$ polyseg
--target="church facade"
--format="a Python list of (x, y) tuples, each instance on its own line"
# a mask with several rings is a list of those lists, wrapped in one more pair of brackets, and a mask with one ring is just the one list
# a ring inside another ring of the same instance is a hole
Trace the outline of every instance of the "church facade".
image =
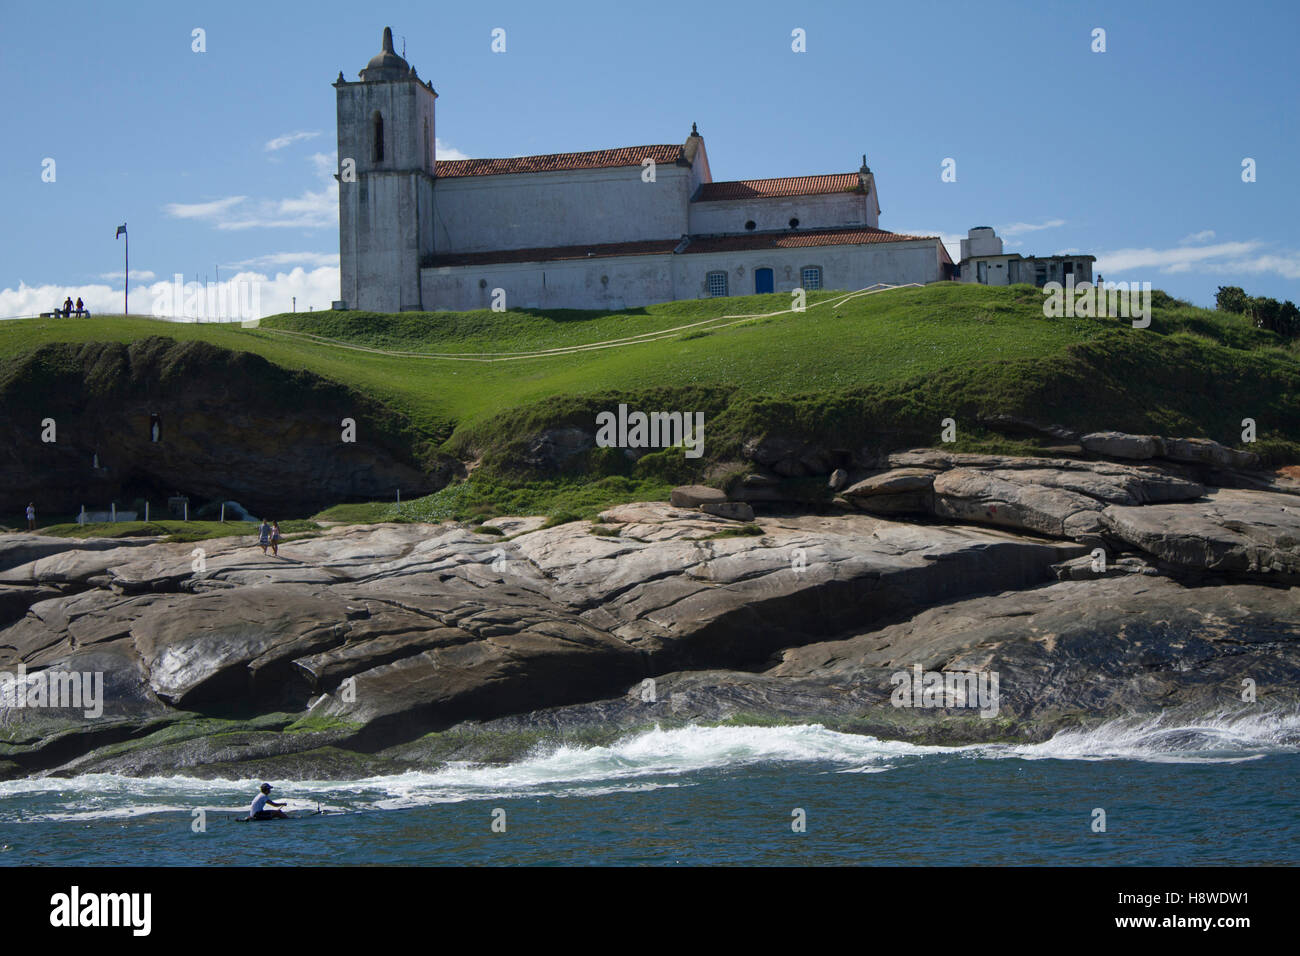
[(950, 277), (953, 264), (938, 237), (902, 235), (881, 230), (875, 178), (865, 161), (855, 172), (770, 179), (714, 182), (704, 140), (694, 126), (685, 142), (501, 159), (437, 160), (434, 150), (436, 91), (393, 49), (390, 30), (385, 28), (381, 50), (353, 82), (337, 79), (341, 293), (334, 307), (387, 312), (511, 308), (623, 309), (672, 300), (822, 288), (861, 289), (876, 283), (927, 283)]

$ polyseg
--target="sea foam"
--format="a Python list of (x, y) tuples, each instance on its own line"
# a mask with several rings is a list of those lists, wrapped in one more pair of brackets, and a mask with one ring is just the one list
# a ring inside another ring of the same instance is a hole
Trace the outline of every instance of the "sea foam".
[[(434, 770), (352, 780), (281, 781), (277, 785), (294, 809), (321, 807), (341, 811), (384, 810), (472, 800), (587, 796), (688, 786), (706, 775), (765, 765), (807, 766), (811, 772), (879, 773), (940, 758), (1003, 760), (1126, 760), (1193, 763), (1237, 762), (1300, 750), (1300, 713), (1250, 709), (1189, 716), (1168, 713), (1148, 718), (1114, 719), (1090, 728), (1064, 731), (1039, 744), (920, 745), (836, 732), (815, 724), (774, 727), (749, 726), (658, 728), (630, 735), (605, 746), (542, 745), (523, 758), (504, 765), (452, 763)], [(134, 778), (111, 774), (88, 774), (69, 778), (33, 778), (0, 782), (0, 820), (116, 819), (199, 808), (218, 813), (245, 811), (261, 780), (203, 779), (182, 776)]]

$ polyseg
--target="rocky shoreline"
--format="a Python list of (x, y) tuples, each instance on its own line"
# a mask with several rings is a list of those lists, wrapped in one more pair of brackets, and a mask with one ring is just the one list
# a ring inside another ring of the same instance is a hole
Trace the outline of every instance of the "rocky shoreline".
[[(1296, 707), (1300, 682), (1300, 483), (1213, 443), (1106, 434), (1083, 437), (1077, 456), (1014, 458), (923, 449), (892, 454), (876, 468), (833, 474), (834, 504), (821, 514), (803, 513), (762, 492), (776, 487), (760, 469), (726, 495), (681, 489), (672, 502), (611, 507), (599, 519), (545, 527), (541, 518), (494, 519), (482, 526), (389, 524), (338, 527), (282, 545), (280, 558), (265, 556), (243, 536), (183, 544), (144, 539), (82, 540), (16, 533), (0, 536), (0, 672), (103, 674), (102, 714), (88, 718), (80, 708), (7, 707), (0, 735), (0, 775), (114, 773), (222, 777), (352, 777), (434, 766), (443, 760), (509, 760), (546, 741), (606, 742), (640, 728), (691, 723), (821, 723), (834, 729), (923, 742), (1038, 740), (1080, 723), (1163, 712)], [(937, 706), (897, 706), (898, 674), (998, 675), (995, 714), (940, 695)]]

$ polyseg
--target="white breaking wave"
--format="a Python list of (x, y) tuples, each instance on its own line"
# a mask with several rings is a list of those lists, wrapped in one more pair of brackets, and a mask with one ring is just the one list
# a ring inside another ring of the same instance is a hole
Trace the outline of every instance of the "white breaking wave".
[(1138, 760), (1150, 762), (1236, 762), (1264, 757), (1271, 753), (1300, 751), (1300, 712), (1260, 711), (1251, 708), (1224, 711), (1191, 719), (1167, 713), (1148, 718), (1118, 719), (1109, 721), (1090, 729), (1065, 731), (1040, 744), (1008, 747), (999, 755), (1027, 759)]
[[(912, 744), (826, 730), (822, 725), (659, 728), (629, 736), (605, 747), (551, 746), (507, 765), (452, 763), (438, 769), (350, 781), (322, 780), (282, 782), (273, 797), (289, 800), (290, 808), (347, 811), (398, 809), (472, 800), (586, 796), (690, 786), (703, 776), (765, 765), (806, 766), (813, 772), (877, 773), (939, 757), (1003, 760), (1136, 760), (1150, 762), (1235, 762), (1300, 750), (1300, 713), (1238, 711), (1213, 714), (1190, 720), (1172, 716), (1109, 721), (1091, 729), (1066, 731), (1041, 744), (983, 744), (948, 747)], [(161, 813), (190, 813), (199, 808), (218, 814), (245, 812), (261, 780), (206, 780), (182, 776), (137, 778), (110, 774), (90, 774), (69, 778), (37, 778), (0, 782), (0, 821), (123, 819)]]
[(658, 728), (623, 739), (607, 747), (561, 746), (543, 749), (518, 762), (504, 766), (454, 765), (428, 773), (413, 773), (386, 779), (395, 793), (384, 806), (409, 806), (421, 803), (518, 795), (558, 795), (571, 791), (591, 795), (591, 785), (601, 784), (605, 791), (680, 786), (682, 781), (666, 782), (661, 779), (766, 764), (819, 763), (863, 765), (884, 763), (899, 756), (915, 756), (946, 750), (829, 731), (819, 724), (783, 727), (688, 727), (664, 730)]

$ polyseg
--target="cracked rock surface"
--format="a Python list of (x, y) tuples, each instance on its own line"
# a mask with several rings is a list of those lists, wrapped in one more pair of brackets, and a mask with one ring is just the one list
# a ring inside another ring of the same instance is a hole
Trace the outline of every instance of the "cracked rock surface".
[[(897, 494), (933, 495), (933, 514), (921, 520), (856, 512), (758, 516), (762, 535), (737, 534), (735, 522), (666, 503), (635, 503), (609, 509), (598, 526), (584, 520), (547, 528), (537, 519), (496, 519), (497, 536), (459, 525), (388, 524), (338, 527), (281, 545), (280, 558), (264, 555), (249, 537), (203, 541), (201, 563), (192, 544), (0, 535), (0, 671), (102, 673), (102, 715), (87, 717), (81, 708), (6, 708), (0, 746), (0, 774), (36, 773), (363, 774), (505, 754), (488, 740), (532, 744), (539, 734), (588, 728), (615, 734), (658, 722), (750, 719), (806, 721), (909, 739), (966, 740), (1040, 736), (1070, 722), (1176, 706), (1229, 706), (1249, 678), (1271, 704), (1291, 700), (1300, 674), (1300, 497), (1280, 491), (1206, 488), (1186, 476), (1146, 465), (958, 455), (927, 450), (893, 456), (883, 476), (844, 494), (855, 504)], [(918, 666), (926, 672), (997, 672), (1001, 686), (997, 716), (981, 717), (966, 709), (909, 710), (891, 705), (891, 675)], [(1115, 564), (1092, 574), (1086, 562), (1099, 546)]]

